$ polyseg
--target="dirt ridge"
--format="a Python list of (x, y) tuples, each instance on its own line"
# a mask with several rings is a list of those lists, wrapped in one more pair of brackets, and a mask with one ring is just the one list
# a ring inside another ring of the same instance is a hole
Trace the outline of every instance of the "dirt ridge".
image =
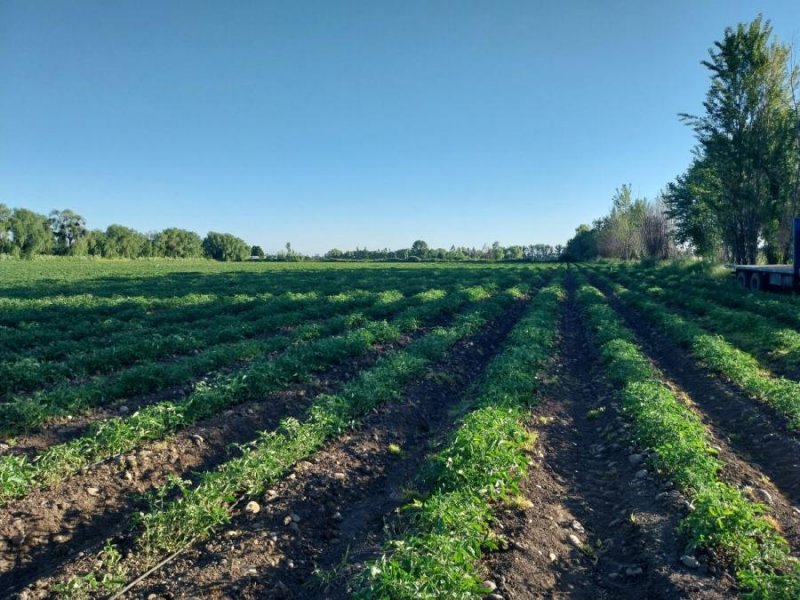
[[(347, 576), (359, 571), (365, 560), (379, 556), (387, 528), (392, 528), (396, 509), (408, 500), (407, 493), (428, 453), (453, 425), (452, 412), (469, 388), (478, 380), (528, 303), (520, 302), (475, 335), (456, 344), (433, 368), (428, 376), (405, 387), (403, 400), (375, 410), (359, 428), (328, 444), (312, 458), (303, 462), (287, 477), (273, 487), (260, 502), (262, 508), (255, 516), (242, 512), (222, 535), (196, 546), (137, 589), (135, 597), (146, 598), (151, 594), (171, 598), (195, 595), (210, 598), (350, 598)], [(389, 444), (395, 444), (400, 451), (389, 451)]]
[(800, 552), (800, 440), (785, 431), (785, 421), (770, 408), (750, 398), (737, 387), (706, 372), (693, 359), (658, 330), (650, 326), (615, 296), (603, 282), (592, 278), (592, 283), (607, 295), (610, 303), (634, 334), (637, 342), (656, 368), (664, 374), (667, 383), (681, 400), (699, 416), (710, 432), (720, 458), (725, 464), (722, 474), (724, 480), (742, 489), (755, 501), (766, 503), (796, 555)]
[(567, 278), (568, 297), (560, 328), (561, 350), (547, 381), (542, 403), (532, 413), (532, 428), (539, 433), (539, 459), (523, 483), (522, 492), (531, 505), (526, 508), (509, 508), (501, 512), (496, 531), (508, 540), (508, 549), (491, 555), (485, 563), (503, 598), (651, 599), (698, 598), (718, 600), (734, 597), (731, 580), (714, 576), (707, 567), (692, 571), (679, 561), (685, 547), (676, 530), (681, 515), (685, 513), (685, 500), (671, 485), (646, 472), (643, 455), (624, 441), (627, 425), (620, 414), (612, 387), (603, 377), (596, 350), (588, 337), (575, 298), (575, 278)]

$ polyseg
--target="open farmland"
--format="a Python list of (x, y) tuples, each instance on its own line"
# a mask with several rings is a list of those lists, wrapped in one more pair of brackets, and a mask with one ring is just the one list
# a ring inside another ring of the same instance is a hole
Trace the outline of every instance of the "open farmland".
[(27, 599), (57, 597), (196, 598), (672, 598), (800, 598), (800, 350), (798, 301), (794, 296), (743, 293), (727, 278), (694, 265), (655, 268), (612, 263), (594, 265), (342, 263), (225, 264), (202, 261), (64, 261), (0, 262), (0, 595)]

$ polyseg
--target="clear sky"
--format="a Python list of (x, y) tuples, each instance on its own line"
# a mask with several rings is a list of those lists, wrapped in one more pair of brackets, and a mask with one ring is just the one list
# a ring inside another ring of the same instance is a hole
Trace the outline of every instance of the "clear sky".
[(92, 229), (118, 222), (146, 232), (176, 225), (200, 232), (227, 231), (272, 251), (289, 242), (300, 251), (314, 253), (337, 247), (401, 248), (421, 238), (433, 246), (565, 242), (578, 224), (605, 214), (616, 186), (630, 182), (637, 194), (652, 197), (688, 165), (693, 138), (676, 113), (701, 111), (709, 73), (699, 64), (727, 26), (765, 14), (781, 41), (800, 41), (800, 1), (510, 1), (364, 0), (208, 1), (0, 0), (0, 202), (44, 212), (69, 207), (86, 217)]

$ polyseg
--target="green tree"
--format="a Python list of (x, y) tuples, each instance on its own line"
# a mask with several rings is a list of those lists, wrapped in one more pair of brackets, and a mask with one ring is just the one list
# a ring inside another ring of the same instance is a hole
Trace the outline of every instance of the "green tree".
[(148, 243), (147, 237), (143, 234), (132, 229), (118, 224), (114, 224), (109, 226), (105, 232), (102, 247), (103, 256), (107, 258), (140, 258), (146, 250)]
[(500, 245), (499, 241), (494, 241), (491, 247), (490, 254), (490, 258), (493, 260), (501, 260), (504, 256), (504, 248)]
[(701, 151), (719, 184), (719, 195), (707, 200), (715, 213), (722, 239), (729, 249), (732, 259), (738, 263), (754, 263), (757, 257), (759, 237), (764, 236), (772, 245), (775, 232), (786, 225), (787, 214), (797, 208), (788, 206), (794, 196), (795, 172), (791, 166), (797, 162), (796, 118), (792, 104), (792, 89), (793, 75), (787, 69), (789, 48), (772, 40), (772, 26), (760, 16), (750, 23), (726, 29), (722, 41), (715, 42), (704, 65), (711, 73), (711, 84), (704, 103), (705, 114), (701, 116), (682, 115), (683, 120), (694, 129)]
[(612, 208), (609, 214), (596, 222), (598, 250), (601, 256), (629, 260), (643, 256), (643, 247), (641, 233), (641, 228), (645, 213), (646, 201), (640, 198), (634, 199), (631, 185), (627, 184), (617, 189), (612, 199)]
[(252, 245), (250, 252), (250, 256), (253, 257), (261, 259), (265, 258), (265, 254), (263, 250), (260, 246), (256, 245), (254, 245), (253, 247)]
[(664, 196), (668, 216), (674, 220), (676, 242), (691, 245), (696, 253), (707, 258), (716, 258), (721, 255), (722, 243), (720, 225), (716, 208), (719, 204), (720, 183), (715, 170), (704, 157), (697, 154), (687, 171), (668, 184)]
[(0, 253), (6, 253), (11, 252), (11, 223), (12, 211), (4, 204), (0, 203)]
[(178, 228), (168, 228), (160, 232), (156, 233), (153, 239), (154, 255), (170, 258), (197, 258), (203, 256), (202, 239), (196, 232)]
[(519, 260), (523, 259), (524, 255), (524, 248), (520, 245), (513, 245), (505, 248), (505, 253), (504, 258), (508, 260)]
[(9, 229), (11, 233), (11, 251), (25, 258), (30, 258), (35, 255), (49, 253), (52, 247), (52, 234), (48, 225), (47, 217), (26, 209), (16, 208), (9, 219)]
[(250, 246), (246, 244), (243, 240), (231, 234), (214, 232), (209, 232), (202, 243), (204, 254), (209, 258), (221, 261), (243, 261), (248, 257), (250, 250)]
[(429, 250), (429, 246), (425, 241), (421, 240), (417, 240), (411, 245), (410, 255), (421, 259), (427, 257)]
[(575, 231), (575, 236), (567, 242), (566, 247), (562, 256), (562, 260), (569, 262), (581, 262), (591, 260), (598, 257), (597, 232), (588, 225), (582, 223)]
[(65, 209), (61, 211), (53, 210), (50, 214), (48, 220), (48, 224), (53, 234), (55, 243), (54, 248), (55, 253), (62, 255), (72, 254), (73, 246), (87, 233), (85, 220), (83, 217), (69, 209)]
[(104, 232), (98, 228), (87, 232), (84, 236), (78, 239), (73, 245), (70, 252), (74, 256), (89, 256), (102, 257), (104, 249), (106, 237)]

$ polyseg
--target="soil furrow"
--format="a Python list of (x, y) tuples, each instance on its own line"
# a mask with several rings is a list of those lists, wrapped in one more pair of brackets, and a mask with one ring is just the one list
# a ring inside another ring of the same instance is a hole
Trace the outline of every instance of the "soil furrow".
[(144, 582), (135, 597), (175, 597), (198, 596), (210, 598), (348, 598), (347, 576), (359, 570), (363, 561), (380, 555), (386, 527), (391, 527), (396, 509), (408, 499), (407, 495), (426, 456), (453, 424), (452, 410), (485, 369), (526, 305), (519, 303), (507, 311), (505, 315), (474, 336), (457, 344), (427, 377), (404, 388), (403, 399), (371, 414), (361, 427), (327, 445), (311, 459), (303, 462), (259, 501), (261, 508), (256, 515), (243, 510), (221, 536), (192, 548), (164, 570)]
[(508, 540), (507, 548), (491, 556), (487, 562), (498, 591), (506, 598), (576, 598), (580, 599), (681, 598), (721, 599), (734, 597), (732, 581), (713, 576), (707, 568), (689, 569), (680, 562), (684, 546), (677, 533), (680, 516), (686, 509), (685, 499), (671, 485), (653, 477), (644, 467), (644, 456), (625, 442), (627, 425), (622, 419), (611, 387), (602, 375), (596, 352), (587, 337), (574, 297), (574, 279), (567, 282), (569, 295), (561, 325), (562, 350), (545, 387), (544, 400), (532, 416), (532, 426), (539, 431), (539, 460), (525, 480), (522, 492), (531, 505), (501, 511), (496, 531)]
[[(133, 394), (126, 397), (115, 398), (106, 404), (88, 407), (69, 417), (54, 417), (38, 426), (35, 431), (14, 436), (12, 445), (0, 441), (0, 457), (4, 454), (19, 454), (26, 455), (30, 458), (53, 445), (67, 442), (85, 433), (92, 424), (113, 417), (124, 417), (147, 406), (167, 400), (178, 401), (190, 392), (198, 382), (209, 382), (232, 374), (252, 364), (257, 360), (270, 360), (280, 355), (286, 348), (273, 350), (256, 359), (241, 359), (227, 365), (209, 369), (193, 376), (181, 383), (152, 392)], [(267, 340), (283, 335), (290, 334), (294, 327), (286, 326), (275, 332), (251, 337), (247, 339), (254, 342)], [(161, 360), (160, 364), (175, 362), (188, 355), (183, 355)], [(321, 320), (308, 320), (304, 324), (323, 322)], [(220, 344), (208, 348), (208, 350), (217, 349), (225, 344)], [(122, 369), (113, 375), (124, 374)]]
[(194, 473), (209, 470), (229, 459), (234, 452), (233, 445), (251, 441), (261, 431), (276, 428), (282, 418), (301, 416), (316, 394), (333, 391), (364, 368), (369, 368), (382, 354), (409, 343), (413, 337), (407, 335), (399, 343), (376, 347), (367, 355), (351, 360), (320, 375), (312, 382), (274, 394), (261, 401), (241, 404), (199, 424), (181, 431), (172, 438), (143, 446), (135, 451), (102, 463), (52, 488), (35, 491), (19, 501), (10, 503), (0, 514), (0, 539), (11, 540), (0, 548), (0, 590), (17, 589), (47, 574), (74, 555), (88, 551), (111, 535), (129, 529), (134, 512), (145, 507), (141, 494), (162, 484), (172, 475), (192, 479)]
[(612, 306), (622, 317), (637, 337), (637, 342), (683, 400), (696, 411), (711, 432), (725, 466), (722, 477), (744, 489), (752, 499), (767, 504), (796, 553), (800, 549), (800, 452), (800, 440), (786, 432), (784, 419), (770, 408), (751, 399), (734, 386), (704, 372), (693, 359), (657, 330), (653, 329), (609, 292), (608, 287), (597, 281), (592, 281), (607, 294)]

